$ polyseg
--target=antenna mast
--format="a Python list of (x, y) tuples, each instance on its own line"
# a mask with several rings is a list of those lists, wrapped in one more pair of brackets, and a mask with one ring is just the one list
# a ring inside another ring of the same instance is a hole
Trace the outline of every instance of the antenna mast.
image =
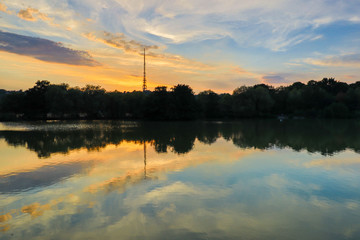
[(145, 60), (145, 47), (144, 50), (144, 69), (143, 84), (143, 92), (145, 92), (147, 90), (146, 77)]

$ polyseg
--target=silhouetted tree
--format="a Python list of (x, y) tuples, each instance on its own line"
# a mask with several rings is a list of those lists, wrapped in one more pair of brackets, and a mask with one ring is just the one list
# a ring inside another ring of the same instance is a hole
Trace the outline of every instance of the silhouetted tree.
[(106, 116), (108, 116), (108, 118), (115, 119), (119, 119), (124, 118), (126, 113), (125, 110), (124, 94), (117, 91), (113, 91), (115, 92), (110, 92), (108, 93), (109, 101), (108, 99), (108, 104), (106, 107)]
[(22, 91), (11, 91), (13, 92), (9, 92), (2, 97), (1, 102), (1, 112), (4, 113), (12, 113), (19, 114), (24, 113), (25, 107), (25, 93)]
[(69, 91), (69, 85), (65, 84), (62, 84), (58, 85), (50, 85), (46, 91), (45, 93), (46, 109), (48, 113), (54, 114), (54, 117), (60, 117), (60, 118), (64, 116), (64, 114), (69, 114), (73, 108), (73, 104), (70, 97), (68, 95)]
[(86, 87), (82, 89), (83, 93), (84, 105), (84, 110), (88, 115), (91, 118), (103, 118), (104, 116), (104, 107), (106, 104), (107, 99), (105, 93), (105, 89), (104, 89), (99, 86), (87, 85)]
[(138, 91), (128, 92), (108, 92), (99, 86), (88, 85), (84, 88), (70, 87), (66, 84), (52, 84), (48, 81), (37, 81), (33, 87), (25, 91), (0, 91), (0, 119), (5, 120), (20, 118), (27, 119), (63, 118), (114, 119), (141, 119), (164, 120), (190, 120), (198, 118), (214, 119), (219, 118), (245, 118), (268, 117), (282, 115), (290, 116), (319, 118), (323, 117), (334, 118), (360, 117), (360, 82), (349, 84), (337, 81), (333, 78), (324, 78), (320, 81), (310, 80), (307, 84), (296, 82), (286, 87), (275, 88), (265, 84), (259, 84), (252, 86), (242, 86), (234, 90), (232, 95), (228, 94), (217, 94), (211, 90), (207, 90), (195, 95), (192, 89), (187, 85), (178, 84), (168, 91), (166, 86), (157, 86), (154, 91), (142, 92)]
[(245, 86), (235, 89), (233, 94), (234, 102), (234, 106), (233, 110), (236, 117), (247, 117), (268, 116), (274, 103), (274, 101), (270, 95), (269, 88), (262, 85), (258, 85), (253, 87), (245, 87)]
[(46, 92), (50, 85), (50, 82), (45, 80), (39, 81), (41, 80), (37, 81), (34, 87), (29, 89), (25, 92), (25, 107), (24, 112), (30, 117), (34, 116), (42, 118), (45, 118), (45, 114), (47, 113), (45, 96)]
[(219, 98), (220, 98), (218, 102), (219, 102), (219, 107), (218, 107), (220, 111), (220, 116), (223, 118), (232, 118), (233, 116), (233, 108), (232, 110), (233, 99), (232, 95), (231, 95), (227, 93), (225, 94), (220, 94)]
[(171, 102), (170, 99), (170, 95), (167, 91), (167, 87), (165, 86), (159, 86), (155, 88), (155, 91), (149, 94), (146, 99), (145, 116), (145, 117), (149, 119), (162, 120), (168, 120), (173, 118), (173, 111), (174, 107)]
[(132, 92), (128, 92), (124, 94), (124, 99), (125, 105), (124, 103), (125, 109), (125, 118), (141, 119), (144, 117), (145, 107), (145, 93), (138, 91), (134, 91)]
[(208, 90), (206, 91), (200, 92), (197, 97), (199, 104), (201, 108), (201, 112), (202, 112), (204, 117), (207, 118), (216, 118), (220, 116), (219, 101), (219, 96), (214, 92), (210, 90)]
[(175, 112), (175, 119), (184, 120), (188, 120), (195, 119), (196, 117), (196, 110), (197, 106), (193, 90), (187, 85), (178, 84), (172, 88), (172, 90), (171, 94)]

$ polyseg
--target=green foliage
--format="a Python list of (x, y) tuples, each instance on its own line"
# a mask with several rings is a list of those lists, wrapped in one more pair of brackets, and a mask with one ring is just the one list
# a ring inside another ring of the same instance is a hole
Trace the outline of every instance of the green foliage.
[(274, 101), (270, 94), (270, 88), (265, 85), (256, 85), (253, 87), (245, 87), (245, 86), (235, 89), (233, 95), (234, 101), (233, 110), (236, 117), (264, 117), (269, 116), (271, 111), (274, 104)]

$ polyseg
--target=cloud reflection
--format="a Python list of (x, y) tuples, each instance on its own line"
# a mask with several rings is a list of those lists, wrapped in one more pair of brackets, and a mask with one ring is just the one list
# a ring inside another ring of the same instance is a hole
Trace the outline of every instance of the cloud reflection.
[(59, 163), (52, 165), (47, 165), (37, 168), (20, 172), (9, 173), (5, 175), (0, 175), (0, 194), (6, 194), (17, 193), (26, 191), (30, 190), (34, 188), (43, 188), (59, 182), (66, 179), (71, 177), (76, 174), (79, 174), (94, 166), (94, 161), (81, 161), (79, 162), (75, 162)]
[[(118, 144), (107, 145), (99, 151), (71, 151), (66, 155), (56, 154), (40, 161), (57, 162), (51, 167), (62, 169), (61, 159), (76, 169), (76, 163), (82, 162), (80, 174), (73, 174), (53, 185), (39, 186), (36, 191), (27, 191), (13, 195), (6, 193), (0, 195), (0, 204), (6, 208), (16, 210), (4, 212), (0, 218), (2, 226), (6, 229), (5, 238), (14, 233), (14, 238), (34, 237), (39, 236), (39, 232), (46, 238), (64, 239), (77, 237), (83, 239), (99, 238), (116, 239), (120, 236), (124, 239), (158, 239), (165, 234), (174, 238), (215, 239), (237, 239), (241, 236), (247, 239), (288, 239), (295, 235), (302, 239), (312, 238), (323, 239), (356, 239), (360, 233), (360, 228), (355, 224), (359, 218), (358, 214), (360, 197), (357, 190), (360, 182), (358, 173), (335, 167), (330, 170), (306, 165), (319, 159), (333, 160), (333, 156), (291, 150), (290, 148), (267, 147), (267, 141), (254, 144), (261, 149), (245, 149), (237, 147), (256, 140), (250, 138), (246, 131), (237, 132), (235, 127), (222, 129), (222, 137), (218, 136), (220, 124), (210, 124), (207, 132), (197, 126), (198, 132), (194, 132), (189, 136), (196, 136), (190, 151), (184, 154), (157, 152), (155, 148), (147, 147), (146, 166), (144, 162), (143, 142), (155, 144), (150, 130), (139, 135), (131, 129), (122, 133), (126, 140)], [(33, 168), (34, 174), (43, 170), (49, 171), (48, 175), (38, 174), (44, 181), (52, 175), (57, 174), (46, 167)], [(353, 151), (337, 153), (338, 159), (355, 158), (357, 154)], [(169, 133), (172, 137), (177, 136), (174, 131)], [(31, 161), (35, 162), (40, 160), (35, 157)], [(64, 172), (72, 173), (67, 167)], [(245, 129), (251, 132), (250, 125)], [(180, 133), (185, 129), (179, 126)], [(262, 139), (269, 137), (265, 134)]]

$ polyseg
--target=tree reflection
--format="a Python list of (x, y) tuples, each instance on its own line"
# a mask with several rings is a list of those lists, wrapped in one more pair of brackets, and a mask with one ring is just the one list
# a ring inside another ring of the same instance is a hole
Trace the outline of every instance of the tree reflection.
[(184, 154), (192, 150), (195, 140), (208, 144), (213, 144), (220, 136), (241, 148), (267, 149), (272, 147), (283, 148), (288, 147), (296, 151), (305, 150), (309, 152), (318, 152), (324, 155), (330, 155), (346, 149), (350, 149), (360, 152), (360, 142), (358, 135), (360, 124), (357, 120), (291, 120), (282, 122), (275, 120), (245, 120), (235, 122), (161, 122), (140, 122), (132, 127), (125, 127), (117, 121), (90, 122), (89, 127), (82, 129), (67, 129), (61, 128), (61, 121), (57, 127), (48, 129), (40, 127), (35, 131), (0, 131), (0, 136), (11, 146), (23, 146), (37, 153), (40, 158), (50, 157), (54, 153), (67, 153), (72, 150), (85, 148), (90, 151), (102, 149), (109, 144), (119, 145), (123, 140), (138, 143), (150, 142), (152, 147), (159, 153), (171, 151), (177, 154)]

